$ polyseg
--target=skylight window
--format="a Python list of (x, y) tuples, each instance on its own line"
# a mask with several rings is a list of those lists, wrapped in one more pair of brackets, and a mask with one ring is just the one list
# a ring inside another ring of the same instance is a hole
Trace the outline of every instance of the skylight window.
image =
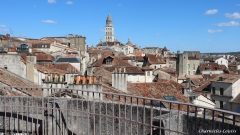
[(179, 101), (173, 96), (164, 96), (163, 95), (164, 99), (172, 101)]

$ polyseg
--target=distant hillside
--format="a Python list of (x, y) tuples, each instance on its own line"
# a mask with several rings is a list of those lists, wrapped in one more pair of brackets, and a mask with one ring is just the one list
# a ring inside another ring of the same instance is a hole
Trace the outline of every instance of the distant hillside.
[(208, 53), (200, 53), (202, 54), (206, 54), (215, 55), (219, 54), (217, 55), (224, 54), (230, 54), (228, 55), (240, 54), (240, 51), (236, 52), (218, 52), (210, 53), (212, 52)]

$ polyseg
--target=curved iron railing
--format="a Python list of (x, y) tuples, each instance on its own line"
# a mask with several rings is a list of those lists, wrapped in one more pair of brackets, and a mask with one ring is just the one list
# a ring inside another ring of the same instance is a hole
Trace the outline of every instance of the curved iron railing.
[[(76, 135), (91, 134), (96, 135), (100, 134), (117, 135), (147, 135), (198, 134), (209, 134), (226, 133), (235, 134), (240, 133), (240, 114), (235, 112), (205, 107), (187, 103), (135, 96), (131, 95), (104, 92), (80, 90), (76, 89), (42, 88), (20, 87), (0, 87), (1, 92), (5, 96), (0, 96), (0, 133), (9, 134), (23, 133), (24, 134), (37, 134)], [(34, 96), (29, 96), (29, 93), (35, 93)], [(26, 96), (20, 96), (23, 92)]]

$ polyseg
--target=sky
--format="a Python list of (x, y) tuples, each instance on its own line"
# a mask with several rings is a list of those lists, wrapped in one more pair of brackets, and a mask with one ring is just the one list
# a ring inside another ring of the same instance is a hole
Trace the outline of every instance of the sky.
[(184, 51), (199, 51), (204, 53), (209, 52), (232, 52), (240, 51), (240, 0), (5, 0), (1, 2), (0, 10), (1, 14), (0, 21), (0, 34), (4, 34), (9, 33), (13, 36), (18, 37), (39, 38), (53, 36), (67, 36), (68, 34), (81, 35), (86, 37), (87, 46), (94, 46), (100, 42), (100, 39), (104, 40), (104, 30), (108, 13), (112, 16), (114, 28), (114, 34), (118, 41), (125, 43), (130, 39), (132, 43), (136, 44), (142, 48), (147, 47), (158, 47), (162, 48), (166, 46), (171, 52)]

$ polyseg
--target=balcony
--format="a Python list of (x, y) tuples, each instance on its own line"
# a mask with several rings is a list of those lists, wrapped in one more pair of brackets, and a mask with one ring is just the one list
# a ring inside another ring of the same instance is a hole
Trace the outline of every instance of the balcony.
[[(112, 93), (87, 91), (72, 89), (41, 88), (0, 87), (1, 93), (5, 96), (0, 96), (0, 134), (13, 134), (20, 133), (24, 134), (57, 135), (82, 135), (89, 134), (98, 135), (102, 134), (119, 135), (152, 135), (187, 134), (192, 135), (206, 133), (240, 133), (240, 114), (228, 111), (218, 109), (214, 109), (181, 102), (164, 100)], [(16, 93), (16, 90), (27, 91), (31, 91), (37, 93), (41, 93), (34, 96), (12, 96), (6, 96), (10, 93)]]

